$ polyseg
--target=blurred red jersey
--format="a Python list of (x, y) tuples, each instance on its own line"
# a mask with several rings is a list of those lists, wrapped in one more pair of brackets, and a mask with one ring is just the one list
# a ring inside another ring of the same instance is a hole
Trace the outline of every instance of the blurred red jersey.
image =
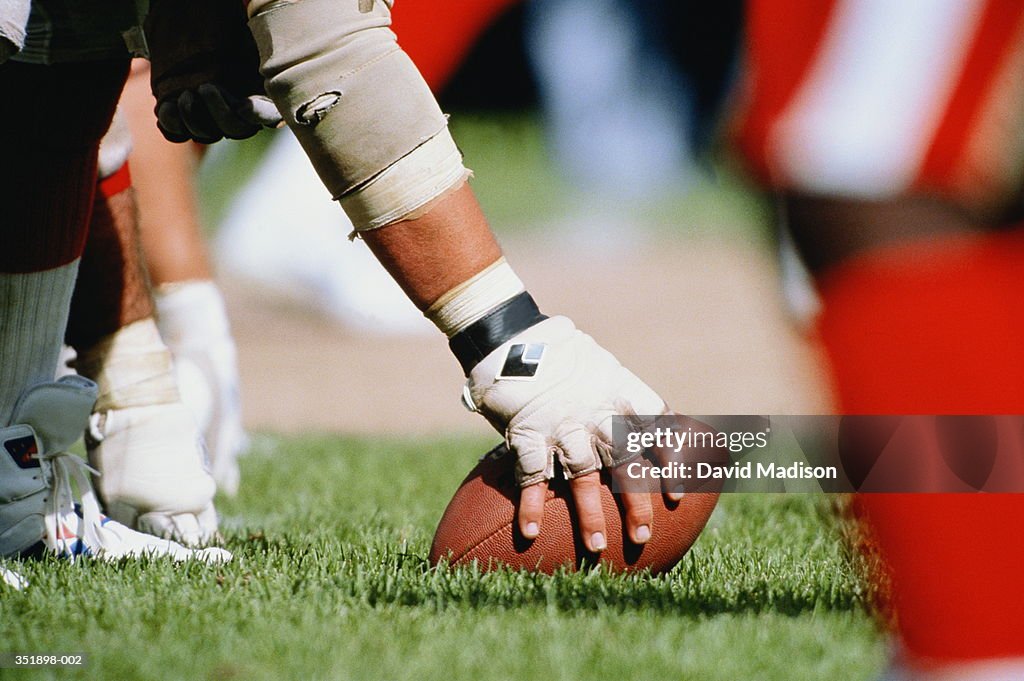
[(456, 71), (482, 33), (506, 10), (520, 0), (449, 0), (443, 3), (432, 0), (401, 0), (396, 6), (393, 15), (393, 29), (398, 37), (399, 43), (410, 56), (434, 92), (440, 91)]
[(987, 206), (1002, 199), (1019, 186), (1024, 159), (1024, 3), (1017, 0), (910, 0), (902, 3), (883, 0), (749, 0), (745, 75), (736, 130), (739, 147), (757, 176), (771, 187), (873, 200), (913, 193), (941, 194), (971, 206)]

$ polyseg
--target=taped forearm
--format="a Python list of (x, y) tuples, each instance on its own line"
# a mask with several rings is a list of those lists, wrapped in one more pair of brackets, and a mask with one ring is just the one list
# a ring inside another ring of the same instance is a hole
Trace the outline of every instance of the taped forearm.
[(275, 1), (250, 4), (250, 27), (257, 43), (267, 91), (296, 135), (333, 198), (338, 199), (358, 231), (373, 229), (416, 216), (427, 204), (461, 185), (469, 174), (448, 131), (446, 118), (415, 66), (398, 45), (390, 28), (390, 3), (379, 0), (299, 0), (292, 2)]

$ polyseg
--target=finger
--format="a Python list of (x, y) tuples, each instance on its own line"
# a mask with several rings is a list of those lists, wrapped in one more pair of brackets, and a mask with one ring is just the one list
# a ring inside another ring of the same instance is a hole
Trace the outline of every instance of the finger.
[(620, 466), (611, 469), (611, 475), (616, 479), (617, 485), (613, 488), (619, 493), (625, 513), (625, 522), (626, 532), (631, 541), (636, 544), (646, 544), (652, 536), (653, 512), (651, 494), (645, 491), (625, 491), (631, 488), (636, 490), (636, 486), (631, 486), (626, 467)]
[(246, 122), (235, 112), (233, 105), (238, 103), (236, 99), (230, 104), (221, 88), (209, 83), (204, 83), (198, 87), (198, 92), (211, 116), (220, 131), (229, 139), (245, 139), (254, 135), (260, 130), (259, 126)]
[(518, 520), (521, 534), (528, 539), (535, 539), (540, 533), (543, 519), (545, 499), (548, 487), (548, 483), (544, 481), (522, 488), (521, 493)]
[(181, 119), (180, 112), (176, 101), (166, 101), (159, 104), (156, 111), (158, 127), (167, 140), (176, 143), (183, 143), (191, 140), (191, 136)]
[(607, 547), (605, 522), (601, 503), (600, 486), (600, 474), (597, 470), (571, 480), (570, 485), (574, 499), (580, 531), (586, 547), (592, 552), (601, 552)]
[(205, 144), (210, 144), (219, 140), (223, 137), (201, 97), (190, 91), (185, 91), (177, 98), (182, 120), (194, 139), (198, 142)]
[(651, 539), (652, 532), (653, 512), (650, 494), (643, 493), (623, 493), (621, 497), (625, 511), (625, 517), (628, 536), (635, 544), (644, 544)]
[[(661, 481), (661, 489), (666, 498), (674, 502), (680, 501), (684, 495), (683, 484), (680, 479), (672, 477), (664, 477)], [(675, 462), (683, 463), (686, 459), (681, 452), (675, 452), (673, 449), (664, 447), (654, 450), (655, 457), (659, 466), (664, 468)]]

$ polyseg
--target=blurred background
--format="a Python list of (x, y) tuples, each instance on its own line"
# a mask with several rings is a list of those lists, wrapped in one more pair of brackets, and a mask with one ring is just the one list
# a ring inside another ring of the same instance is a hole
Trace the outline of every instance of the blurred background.
[[(676, 410), (692, 413), (814, 414), (831, 412), (829, 387), (806, 322), (815, 302), (796, 269), (780, 266), (772, 203), (750, 184), (723, 138), (736, 97), (742, 2), (624, 2), (594, 0), (433, 2), (402, 0), (395, 7), (395, 31), (439, 97), (474, 178), (471, 182), (511, 262), (547, 314), (567, 314), (662, 394)], [(248, 141), (215, 144), (202, 162), (197, 182), (202, 213), (238, 345), (245, 424), (256, 431), (423, 434), (487, 433), (490, 427), (459, 404), (462, 375), (444, 340), (398, 291), (359, 240), (349, 241), (351, 227), (324, 190), (288, 131), (268, 131)]]

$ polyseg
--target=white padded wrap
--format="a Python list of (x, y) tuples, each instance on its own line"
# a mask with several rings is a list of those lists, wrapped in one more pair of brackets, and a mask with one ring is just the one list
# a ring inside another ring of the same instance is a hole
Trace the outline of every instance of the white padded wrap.
[(447, 121), (421, 75), (390, 32), (390, 4), (381, 0), (299, 0), (292, 2), (270, 2), (251, 9), (250, 26), (259, 49), (267, 89), (333, 197), (339, 199), (358, 231), (377, 228), (405, 218), (462, 183), (468, 175), (447, 129)]
[(108, 515), (119, 522), (153, 535), (172, 538), (188, 545), (199, 545), (211, 540), (217, 531), (217, 519), (213, 504), (215, 483), (206, 465), (204, 449), (192, 415), (183, 403), (118, 409), (92, 414), (86, 441), (90, 464), (103, 473), (93, 481), (105, 501)]
[[(31, 9), (31, 0), (5, 0), (0, 6), (0, 41), (6, 40), (9, 45), (0, 47), (0, 57), (7, 56), (18, 52), (23, 48), (27, 30), (27, 25)], [(0, 58), (0, 64), (4, 60)]]
[[(616, 466), (625, 460), (613, 451), (612, 416), (633, 414), (652, 415), (665, 413), (666, 405), (656, 393), (565, 317), (553, 317), (528, 328), (492, 352), (472, 369), (467, 384), (467, 395), (474, 407), (499, 429), (503, 426), (507, 444), (517, 457), (516, 473), (520, 486), (526, 486), (553, 477), (555, 456), (560, 460), (566, 477), (574, 478), (607, 466)], [(518, 344), (543, 344), (545, 348), (535, 374), (529, 378), (500, 376), (511, 349)]]

